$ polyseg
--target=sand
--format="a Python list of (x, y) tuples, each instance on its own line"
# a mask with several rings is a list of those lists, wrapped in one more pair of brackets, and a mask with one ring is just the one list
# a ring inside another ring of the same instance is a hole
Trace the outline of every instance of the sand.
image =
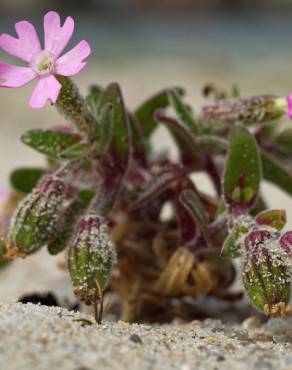
[(90, 370), (117, 369), (150, 370), (177, 369), (181, 370), (220, 369), (241, 370), (292, 369), (292, 336), (291, 323), (280, 319), (274, 319), (261, 326), (256, 319), (250, 318), (239, 325), (223, 324), (218, 320), (194, 321), (186, 324), (180, 323), (153, 326), (123, 323), (104, 322), (100, 325), (95, 324), (92, 317), (73, 312), (57, 307), (36, 306), (32, 304), (10, 303), (0, 303), (0, 369), (11, 370)]

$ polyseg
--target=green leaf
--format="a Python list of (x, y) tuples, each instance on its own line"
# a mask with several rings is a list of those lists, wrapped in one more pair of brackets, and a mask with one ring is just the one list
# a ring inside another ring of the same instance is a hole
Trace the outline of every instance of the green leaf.
[(190, 213), (194, 218), (198, 225), (207, 243), (208, 243), (210, 247), (213, 243), (209, 234), (208, 226), (208, 222), (204, 208), (199, 198), (196, 193), (192, 190), (183, 190), (180, 195), (179, 199), (185, 207)]
[(185, 161), (189, 162), (189, 160), (194, 163), (199, 162), (200, 158), (200, 150), (198, 146), (194, 135), (185, 127), (175, 119), (166, 116), (163, 111), (159, 110), (155, 112), (155, 118), (167, 128), (177, 144), (179, 148), (181, 153), (182, 161), (185, 162)]
[[(108, 111), (106, 122), (113, 121), (112, 130), (108, 129), (106, 133), (112, 132), (110, 139), (110, 148), (111, 154), (118, 157), (119, 161), (128, 161), (129, 151), (129, 127), (128, 116), (125, 108), (121, 91), (119, 85), (115, 83), (113, 83), (108, 86), (103, 95), (101, 101), (99, 115), (103, 109), (107, 109)], [(109, 113), (111, 113), (112, 117), (110, 120)]]
[(240, 126), (235, 126), (232, 131), (229, 144), (224, 176), (224, 185), (223, 183), (225, 201), (230, 207), (231, 212), (238, 213), (243, 213), (248, 211), (253, 206), (258, 194), (261, 180), (261, 162), (257, 143), (253, 135), (246, 129)]
[(101, 108), (97, 118), (99, 135), (99, 139), (97, 143), (97, 148), (100, 153), (106, 153), (108, 149), (112, 139), (113, 133), (113, 108), (111, 103), (105, 103)]
[[(162, 90), (162, 91), (153, 96), (147, 100), (135, 110), (134, 114), (134, 118), (138, 121), (142, 128), (144, 132), (145, 136), (149, 137), (157, 127), (157, 123), (154, 117), (154, 112), (158, 109), (166, 108), (169, 104), (168, 94), (168, 90)], [(174, 89), (179, 95), (183, 95), (184, 90), (180, 88), (176, 88)]]
[(291, 128), (287, 128), (289, 129), (284, 130), (275, 137), (274, 141), (278, 148), (285, 153), (292, 155), (292, 130)]
[(82, 143), (77, 143), (72, 146), (68, 148), (60, 153), (60, 157), (64, 159), (76, 159), (81, 158), (86, 156), (91, 152), (91, 148), (86, 144)]
[[(93, 205), (95, 212), (102, 216), (106, 216), (114, 204), (117, 195), (122, 185), (123, 180), (127, 170), (129, 161), (131, 145), (130, 138), (131, 138), (129, 121), (127, 112), (123, 102), (122, 94), (118, 83), (111, 83), (106, 89), (101, 99), (99, 107), (99, 114), (105, 112), (106, 114), (103, 120), (104, 140), (105, 146), (103, 147), (104, 151), (100, 153), (98, 157), (101, 180), (98, 185), (95, 198), (94, 197)], [(106, 127), (112, 123), (112, 128)]]
[(263, 174), (265, 179), (273, 183), (281, 188), (290, 194), (292, 194), (292, 170), (282, 165), (282, 163), (275, 157), (262, 149), (261, 154), (263, 166)]
[(260, 213), (255, 217), (255, 221), (259, 224), (262, 225), (266, 225), (274, 228), (278, 230), (278, 231), (282, 230), (286, 223), (286, 214), (285, 210), (280, 209), (278, 210), (270, 210), (264, 211)]
[(25, 193), (30, 193), (44, 174), (45, 173), (43, 169), (39, 168), (21, 168), (13, 171), (10, 176), (10, 180), (11, 184), (15, 190)]
[(104, 90), (101, 86), (97, 85), (95, 85), (91, 87), (91, 91), (90, 92), (86, 98), (86, 101), (91, 111), (95, 118), (97, 118), (98, 107)]
[(213, 153), (219, 153), (224, 152), (227, 150), (228, 146), (228, 141), (218, 136), (212, 135), (200, 135), (196, 136), (196, 141), (198, 145), (201, 149), (207, 150)]
[(90, 202), (93, 198), (95, 194), (95, 191), (91, 189), (83, 189), (78, 193), (79, 199), (80, 197), (81, 202), (87, 205), (89, 205)]
[(249, 232), (248, 231), (248, 229), (244, 227), (238, 227), (240, 228), (233, 229), (229, 234), (225, 240), (222, 247), (221, 254), (222, 257), (233, 258), (237, 258), (242, 256), (243, 254), (237, 242), (241, 234)]
[(198, 128), (197, 123), (189, 110), (185, 104), (182, 100), (180, 95), (179, 95), (175, 89), (173, 89), (168, 91), (168, 97), (169, 101), (175, 110), (180, 120), (188, 129), (194, 133), (198, 133)]
[(81, 139), (80, 135), (73, 133), (68, 133), (60, 131), (44, 130), (37, 129), (28, 131), (21, 136), (21, 141), (25, 144), (36, 150), (41, 153), (54, 158), (59, 157), (61, 152), (62, 152), (67, 148), (79, 142)]

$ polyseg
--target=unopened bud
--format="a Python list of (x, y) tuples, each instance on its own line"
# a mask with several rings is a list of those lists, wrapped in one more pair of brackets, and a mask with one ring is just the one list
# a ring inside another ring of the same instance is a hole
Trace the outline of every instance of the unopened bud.
[(8, 241), (15, 249), (14, 254), (26, 255), (34, 252), (50, 241), (55, 234), (61, 214), (63, 202), (66, 194), (66, 183), (61, 179), (53, 175), (49, 175), (44, 177), (36, 188), (26, 197), (21, 201), (14, 214), (11, 221), (8, 233)]
[(290, 297), (291, 275), (289, 267), (280, 247), (276, 234), (275, 235), (266, 230), (257, 230), (252, 232), (245, 238), (246, 253), (243, 261), (242, 272), (242, 278), (245, 289), (249, 297), (257, 309), (264, 311), (267, 307), (271, 308), (278, 304), (287, 304)]
[(78, 298), (87, 304), (91, 304), (96, 299), (97, 285), (103, 290), (107, 286), (116, 257), (115, 247), (110, 234), (106, 220), (98, 215), (87, 215), (80, 220), (78, 225), (76, 235), (69, 249), (68, 258), (68, 263), (71, 279), (74, 287), (74, 291)]
[(280, 240), (280, 244), (282, 248), (288, 256), (292, 257), (292, 231), (290, 231), (283, 234)]
[(286, 112), (287, 104), (282, 105), (282, 100), (274, 96), (263, 95), (244, 99), (232, 100), (224, 100), (217, 103), (205, 106), (202, 110), (202, 119), (212, 122), (218, 122), (230, 124), (237, 122), (242, 122), (246, 124), (269, 121), (277, 118), (281, 116)]

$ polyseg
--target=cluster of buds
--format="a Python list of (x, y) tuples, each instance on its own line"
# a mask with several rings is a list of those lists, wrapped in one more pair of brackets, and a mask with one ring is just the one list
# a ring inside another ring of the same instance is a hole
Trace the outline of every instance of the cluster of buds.
[[(289, 304), (291, 290), (292, 242), (292, 232), (287, 232), (282, 235), (280, 231), (284, 225), (285, 213), (279, 210), (267, 211), (260, 214), (254, 219), (247, 215), (241, 215), (238, 219), (231, 222), (232, 228), (228, 237), (223, 246), (222, 254), (226, 256), (235, 257), (241, 257), (241, 271), (243, 284), (246, 292), (256, 308), (268, 314), (277, 310), (277, 307), (285, 307)], [(285, 311), (282, 310), (283, 315)]]

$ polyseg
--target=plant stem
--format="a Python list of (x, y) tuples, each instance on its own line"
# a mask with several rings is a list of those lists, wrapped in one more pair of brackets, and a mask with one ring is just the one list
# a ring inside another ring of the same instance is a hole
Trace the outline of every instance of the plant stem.
[[(101, 324), (103, 315), (103, 311), (104, 301), (103, 293), (100, 285), (97, 279), (96, 281), (96, 290), (95, 299), (93, 305), (94, 309), (94, 313), (95, 321), (99, 324)], [(97, 303), (99, 299), (100, 303), (99, 310), (98, 309), (98, 305)]]

